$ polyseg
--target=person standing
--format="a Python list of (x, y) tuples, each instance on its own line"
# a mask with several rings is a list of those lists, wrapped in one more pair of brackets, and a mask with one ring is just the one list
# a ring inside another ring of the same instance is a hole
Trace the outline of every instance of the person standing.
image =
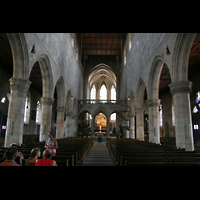
[(54, 157), (56, 154), (56, 150), (58, 147), (57, 140), (53, 137), (51, 132), (49, 132), (49, 138), (45, 143), (45, 148), (47, 149), (51, 149)]

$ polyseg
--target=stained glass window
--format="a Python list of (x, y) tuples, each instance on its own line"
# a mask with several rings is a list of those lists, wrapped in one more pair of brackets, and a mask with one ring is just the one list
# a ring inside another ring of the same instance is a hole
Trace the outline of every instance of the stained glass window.
[(6, 98), (4, 96), (1, 100), (1, 103), (5, 103)]
[(159, 113), (160, 111), (160, 127), (162, 127), (163, 123), (163, 118), (162, 105), (160, 103)]
[(197, 104), (200, 100), (200, 91), (198, 91), (197, 94), (195, 101)]
[(198, 111), (197, 107), (195, 106), (193, 109), (193, 113), (197, 113)]

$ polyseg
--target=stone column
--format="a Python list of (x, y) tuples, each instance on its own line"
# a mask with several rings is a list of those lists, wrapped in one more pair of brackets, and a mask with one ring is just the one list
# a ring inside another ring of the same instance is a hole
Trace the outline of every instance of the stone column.
[(76, 123), (77, 125), (76, 120), (77, 116), (74, 114), (72, 114), (71, 123), (71, 136), (73, 137), (77, 137), (77, 128)]
[(143, 141), (144, 139), (144, 112), (143, 108), (137, 108), (135, 109), (136, 115), (136, 119), (137, 133), (137, 137), (136, 139)]
[(91, 138), (94, 138), (95, 136), (95, 132), (94, 134), (95, 129), (94, 131), (95, 123), (95, 117), (96, 116), (92, 115), (92, 119), (91, 128)]
[(64, 119), (65, 107), (61, 107), (57, 106), (57, 136), (56, 138), (58, 139), (63, 138), (64, 130)]
[(194, 149), (193, 133), (192, 124), (191, 114), (190, 97), (190, 93), (192, 86), (192, 82), (188, 81), (183, 81), (185, 82), (177, 82), (169, 84), (170, 90), (174, 98), (175, 119), (175, 127), (176, 143), (176, 147), (179, 148), (185, 148), (186, 151), (193, 151)]
[(110, 82), (107, 86), (107, 100), (111, 100), (111, 87)]
[(25, 102), (27, 94), (27, 92), (31, 83), (30, 81), (22, 79), (14, 78), (12, 78), (8, 81), (10, 81), (10, 96), (8, 112), (7, 123), (6, 127), (7, 127), (6, 133), (4, 147), (9, 147), (11, 143), (16, 143), (19, 145), (21, 145), (23, 141), (23, 136), (24, 120)]
[(120, 119), (119, 115), (117, 113), (116, 116), (116, 134), (120, 131), (119, 127)]
[(96, 86), (96, 99), (99, 100), (100, 98), (100, 87), (98, 83)]
[(129, 138), (135, 139), (135, 114), (134, 113), (130, 113), (129, 118), (130, 116), (130, 125), (129, 134)]
[(106, 116), (107, 118), (107, 125), (106, 134), (107, 138), (110, 138), (110, 117)]
[(71, 131), (71, 119), (72, 113), (71, 112), (67, 112), (66, 114), (66, 118), (64, 126), (65, 126), (65, 137), (71, 137), (72, 136)]
[(160, 118), (159, 111), (160, 99), (151, 99), (153, 100), (149, 100), (145, 101), (147, 102), (148, 109), (149, 121), (149, 142), (156, 143), (156, 144), (160, 144), (160, 129), (159, 124)]
[(46, 141), (48, 138), (48, 132), (51, 131), (51, 125), (52, 111), (52, 107), (54, 100), (54, 98), (52, 98), (42, 97), (41, 100), (41, 106), (42, 106), (41, 110), (41, 114), (40, 129), (40, 136), (39, 141)]

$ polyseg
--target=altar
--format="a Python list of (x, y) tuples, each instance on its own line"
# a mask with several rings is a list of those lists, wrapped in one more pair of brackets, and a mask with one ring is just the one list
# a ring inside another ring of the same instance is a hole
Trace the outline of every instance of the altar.
[(98, 142), (102, 142), (103, 134), (103, 132), (98, 132), (97, 134)]

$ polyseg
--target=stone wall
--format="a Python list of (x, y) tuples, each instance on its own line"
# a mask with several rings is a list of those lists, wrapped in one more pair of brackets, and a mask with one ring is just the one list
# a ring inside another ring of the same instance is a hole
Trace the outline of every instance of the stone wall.
[[(7, 132), (5, 140), (5, 146), (9, 146), (10, 143), (15, 142), (20, 145), (22, 142), (23, 134), (29, 135), (38, 134), (39, 129), (40, 141), (46, 140), (48, 137), (48, 133), (53, 127), (54, 131), (56, 126), (56, 136), (63, 137), (64, 130), (60, 127), (64, 127), (64, 117), (68, 90), (73, 98), (74, 99), (81, 99), (83, 96), (83, 71), (76, 39), (74, 41), (74, 45), (72, 45), (72, 33), (23, 33), (17, 34), (9, 33), (8, 37), (11, 47), (13, 55), (13, 76), (9, 83), (8, 78), (7, 81), (10, 86), (11, 95), (11, 99), (8, 111), (7, 128)], [(36, 110), (36, 103), (39, 98), (41, 102), (41, 116), (40, 127), (30, 118), (28, 123), (24, 125), (23, 119), (26, 95), (28, 91), (31, 95), (30, 116), (31, 117), (31, 112)], [(42, 80), (42, 94), (33, 91), (29, 85), (29, 78), (33, 67), (36, 62), (38, 62), (41, 70)], [(69, 120), (71, 123), (71, 133), (69, 133), (72, 137), (76, 136), (77, 126), (77, 109), (73, 109), (71, 118)], [(57, 102), (56, 107), (54, 106), (52, 111), (55, 87), (57, 90)], [(53, 118), (55, 118), (56, 109), (57, 111), (57, 119), (59, 119), (55, 125)], [(32, 46), (35, 45), (35, 54), (31, 53)], [(58, 128), (60, 133), (57, 133)], [(26, 87), (21, 84), (24, 83)]]

